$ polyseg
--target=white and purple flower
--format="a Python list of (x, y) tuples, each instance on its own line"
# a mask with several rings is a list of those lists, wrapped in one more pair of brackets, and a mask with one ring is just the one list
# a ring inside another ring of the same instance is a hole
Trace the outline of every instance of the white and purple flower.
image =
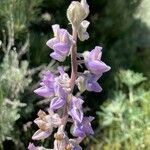
[(71, 130), (73, 136), (78, 137), (84, 137), (91, 134), (94, 134), (94, 132), (91, 126), (91, 121), (93, 121), (94, 117), (90, 117), (92, 116), (88, 117), (84, 117), (81, 123), (77, 122), (75, 122)]
[(82, 105), (84, 101), (81, 99), (74, 96), (71, 98), (71, 99), (68, 114), (69, 112), (69, 114), (73, 119), (73, 120), (81, 123), (83, 119), (83, 110)]
[[(102, 53), (102, 47), (97, 46), (90, 52), (84, 52), (83, 55), (77, 53), (77, 35), (81, 41), (88, 40), (89, 36), (87, 29), (90, 23), (84, 19), (88, 16), (89, 12), (89, 6), (85, 0), (81, 0), (81, 2), (75, 1), (72, 2), (67, 11), (67, 16), (72, 26), (73, 32), (72, 37), (66, 29), (61, 29), (58, 24), (53, 25), (52, 28), (54, 33), (54, 37), (46, 42), (47, 46), (54, 50), (50, 55), (52, 58), (61, 62), (65, 60), (67, 56), (71, 53), (71, 64), (72, 68), (71, 73), (71, 77), (66, 73), (63, 67), (58, 67), (59, 75), (53, 73), (49, 71), (46, 71), (43, 76), (42, 82), (40, 83), (41, 87), (40, 87), (33, 92), (45, 98), (49, 98), (51, 100), (49, 105), (48, 114), (40, 110), (38, 113), (38, 118), (33, 121), (38, 125), (39, 129), (36, 131), (32, 137), (33, 140), (42, 140), (48, 137), (52, 134), (54, 128), (57, 128), (57, 131), (54, 135), (54, 148), (49, 150), (82, 150), (80, 144), (84, 138), (88, 135), (95, 134), (91, 126), (91, 122), (95, 118), (90, 116), (88, 117), (84, 116), (83, 110), (83, 106), (84, 101), (80, 98), (82, 93), (86, 90), (91, 91), (97, 92), (101, 92), (102, 89), (98, 82), (99, 78), (106, 72), (110, 70), (110, 67), (101, 61)], [(71, 134), (75, 137), (70, 139), (66, 131), (65, 130), (67, 122), (72, 122)], [(30, 143), (28, 147), (29, 150), (48, 150), (47, 148), (37, 146), (37, 148), (34, 144)], [(83, 62), (88, 70), (82, 72), (78, 72), (78, 64), (82, 65)], [(74, 91), (75, 83), (78, 87), (79, 91), (75, 96), (73, 95)], [(77, 60), (76, 56), (80, 56), (79, 60)], [(81, 60), (81, 57), (84, 57), (84, 60)]]
[(86, 71), (81, 75), (80, 75), (76, 81), (76, 83), (80, 91), (83, 92), (86, 90), (91, 91), (97, 92), (101, 92), (102, 90), (102, 89), (98, 82), (97, 83), (98, 79), (102, 76), (100, 75), (96, 75), (92, 74), (88, 71)]
[(54, 34), (54, 38), (51, 39), (47, 41), (46, 45), (55, 51), (50, 54), (50, 55), (52, 58), (61, 62), (65, 60), (65, 58), (69, 55), (70, 49), (73, 43), (73, 41), (72, 37), (68, 32), (68, 31), (64, 29), (60, 29), (60, 26), (57, 24), (53, 25), (52, 27)]
[(55, 95), (54, 98), (51, 100), (50, 105), (50, 109), (52, 110), (56, 110), (64, 106), (67, 101), (67, 97), (68, 95), (65, 91), (60, 85), (56, 84), (54, 85), (54, 89), (55, 93), (54, 91)]
[(46, 98), (49, 97), (53, 97), (54, 95), (54, 90), (53, 85), (54, 87), (54, 80), (55, 78), (54, 73), (53, 75), (50, 71), (46, 71), (43, 76), (42, 82), (40, 83), (41, 87), (33, 91), (38, 95)]
[(90, 52), (86, 51), (85, 53), (84, 51), (83, 57), (84, 55), (85, 64), (88, 70), (92, 73), (96, 75), (100, 75), (110, 70), (111, 69), (110, 66), (106, 65), (105, 63), (101, 61), (102, 51), (101, 52), (102, 48), (102, 47), (97, 46)]

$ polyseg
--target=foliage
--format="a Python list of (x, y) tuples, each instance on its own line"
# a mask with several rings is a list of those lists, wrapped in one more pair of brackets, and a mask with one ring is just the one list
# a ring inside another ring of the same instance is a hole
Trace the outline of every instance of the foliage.
[(113, 97), (105, 102), (100, 108), (101, 109), (97, 112), (99, 120), (99, 124), (101, 128), (97, 133), (98, 136), (96, 148), (98, 149), (109, 150), (109, 149), (116, 150), (122, 150), (120, 149), (129, 150), (148, 150), (150, 146), (150, 127), (149, 129), (150, 123), (149, 117), (150, 115), (150, 111), (149, 107), (150, 107), (149, 101), (150, 97), (150, 89), (145, 88), (146, 83), (147, 85), (146, 78), (140, 73), (134, 73), (133, 71), (129, 70), (121, 70), (118, 75), (118, 80), (117, 80), (119, 87), (114, 93)]
[(28, 29), (29, 22), (32, 21), (39, 12), (38, 6), (41, 4), (42, 0), (32, 0), (34, 1), (28, 0), (1, 0), (0, 5), (0, 16), (3, 20), (4, 24), (9, 25), (11, 23), (13, 23), (13, 27), (16, 33), (18, 33)]
[(2, 148), (2, 143), (6, 138), (11, 139), (11, 131), (13, 131), (13, 126), (15, 122), (20, 116), (18, 113), (18, 106), (15, 104), (19, 104), (17, 102), (15, 103), (10, 103), (10, 104), (7, 102), (11, 102), (7, 100), (9, 99), (3, 99), (5, 98), (1, 97), (0, 102), (0, 115), (1, 113), (0, 120), (0, 145)]
[[(21, 102), (21, 93), (28, 87), (32, 80), (32, 75), (41, 69), (41, 67), (39, 68), (29, 69), (29, 62), (23, 59), (29, 48), (30, 43), (30, 39), (28, 30), (28, 26), (29, 22), (37, 12), (33, 11), (40, 4), (41, 0), (36, 1), (22, 0), (0, 0), (0, 18), (1, 22), (0, 25), (1, 29), (0, 40), (0, 49), (1, 59), (0, 68), (0, 115), (1, 113), (0, 122), (0, 149), (3, 149), (3, 143), (6, 139), (11, 140), (15, 143), (16, 142), (17, 130), (14, 126), (16, 122), (20, 117), (20, 113), (21, 107), (25, 107), (27, 105)], [(32, 11), (27, 11), (27, 7), (28, 9), (33, 9)], [(16, 130), (16, 132), (13, 131)]]
[(0, 89), (1, 93), (0, 104), (0, 110), (1, 114), (0, 121), (0, 143), (2, 146), (2, 143), (5, 139), (9, 137), (9, 139), (16, 140), (11, 138), (15, 136), (16, 135), (11, 135), (11, 133), (14, 129), (14, 125), (16, 120), (20, 118), (19, 112), (20, 108), (26, 106), (25, 104), (20, 102), (20, 93), (24, 91), (24, 90), (29, 84), (32, 80), (30, 75), (28, 73), (29, 69), (28, 68), (28, 62), (26, 61), (19, 61), (18, 58), (18, 54), (14, 51), (11, 50), (10, 52), (5, 54), (3, 60), (3, 61), (0, 66), (0, 71), (1, 69), (0, 76)]
[(149, 26), (150, 28), (150, 23), (149, 19), (150, 15), (149, 10), (150, 5), (150, 1), (148, 0), (143, 0), (141, 3), (141, 4), (138, 9), (136, 16), (137, 18), (141, 18), (142, 22), (145, 22), (147, 26)]
[(0, 110), (1, 114), (0, 121), (0, 144), (2, 148), (2, 143), (5, 139), (9, 137), (9, 139), (16, 140), (11, 138), (15, 136), (16, 135), (11, 135), (11, 133), (14, 129), (14, 125), (16, 120), (18, 120), (20, 116), (19, 113), (20, 108), (26, 106), (25, 104), (20, 102), (20, 96), (21, 92), (23, 92), (26, 87), (30, 84), (32, 80), (31, 78), (30, 71), (28, 68), (28, 61), (23, 61), (19, 60), (18, 55), (19, 57), (18, 53), (10, 49), (9, 52), (7, 49), (6, 52), (3, 46), (2, 48), (5, 53), (4, 54), (4, 55), (2, 63), (0, 64), (0, 68), (1, 72), (0, 73), (0, 89), (1, 93), (0, 104)]
[(19, 92), (23, 92), (24, 88), (28, 86), (31, 81), (32, 80), (30, 76), (26, 76), (29, 74), (28, 66), (28, 62), (26, 61), (20, 61), (19, 63), (18, 57), (17, 59), (18, 55), (15, 51), (10, 51), (10, 53), (5, 55), (3, 59), (3, 61), (1, 65), (0, 79), (0, 83), (1, 87), (3, 90), (5, 94), (5, 96), (12, 98), (17, 98), (19, 94)]

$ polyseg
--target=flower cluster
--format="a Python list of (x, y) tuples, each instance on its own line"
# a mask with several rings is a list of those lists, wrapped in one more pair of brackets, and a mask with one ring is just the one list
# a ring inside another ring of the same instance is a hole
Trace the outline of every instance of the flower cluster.
[[(84, 138), (89, 135), (94, 133), (94, 132), (91, 126), (91, 121), (95, 118), (91, 116), (85, 116), (83, 110), (83, 105), (84, 101), (81, 97), (81, 95), (85, 90), (97, 92), (101, 92), (102, 89), (98, 82), (99, 78), (106, 72), (110, 70), (110, 67), (105, 64), (101, 59), (102, 55), (102, 47), (96, 46), (91, 52), (87, 51), (80, 55), (80, 60), (77, 59), (77, 35), (81, 41), (87, 40), (90, 37), (86, 30), (90, 22), (83, 20), (88, 16), (89, 12), (89, 7), (86, 0), (81, 0), (81, 2), (73, 1), (69, 7), (67, 11), (67, 16), (69, 20), (72, 25), (73, 33), (71, 36), (66, 29), (61, 29), (59, 25), (53, 25), (52, 27), (54, 34), (54, 38), (48, 40), (46, 44), (55, 51), (49, 55), (54, 59), (61, 62), (65, 60), (67, 56), (71, 55), (71, 59), (72, 69), (71, 77), (65, 72), (64, 67), (58, 67), (58, 74), (54, 74), (53, 72), (47, 71), (43, 74), (43, 77), (39, 88), (34, 91), (37, 95), (50, 99), (50, 104), (47, 113), (41, 110), (38, 113), (38, 118), (34, 121), (37, 125), (39, 129), (36, 131), (32, 137), (33, 140), (39, 140), (47, 138), (52, 134), (53, 128), (57, 128), (57, 131), (54, 135), (55, 140), (53, 150), (82, 150), (81, 146), (79, 145)], [(73, 123), (72, 124), (70, 131), (74, 138), (69, 138), (67, 133), (65, 129), (67, 122)], [(41, 147), (36, 147), (34, 144), (30, 143), (28, 149), (31, 150), (35, 150), (46, 149)], [(83, 62), (87, 69), (83, 73), (78, 71), (78, 65), (82, 65)], [(76, 84), (79, 90), (78, 94), (73, 94), (74, 87)]]

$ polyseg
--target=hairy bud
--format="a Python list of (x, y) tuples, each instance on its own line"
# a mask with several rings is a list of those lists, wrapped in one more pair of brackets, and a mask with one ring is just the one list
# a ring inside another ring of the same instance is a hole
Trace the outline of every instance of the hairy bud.
[(73, 26), (77, 28), (78, 28), (83, 20), (88, 16), (89, 12), (89, 7), (86, 1), (87, 0), (81, 0), (81, 3), (77, 1), (73, 1), (68, 8), (67, 13), (67, 15), (68, 19)]

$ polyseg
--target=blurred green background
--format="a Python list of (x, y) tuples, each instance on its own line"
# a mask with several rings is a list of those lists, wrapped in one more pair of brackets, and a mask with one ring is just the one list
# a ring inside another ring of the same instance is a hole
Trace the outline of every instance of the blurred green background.
[[(88, 31), (90, 35), (89, 40), (78, 43), (78, 51), (82, 52), (86, 50), (91, 50), (97, 45), (103, 46), (103, 61), (112, 67), (111, 71), (104, 75), (99, 82), (103, 88), (102, 93), (84, 92), (85, 106), (85, 113), (96, 116), (93, 126), (96, 134), (84, 140), (83, 149), (98, 150), (149, 150), (150, 146), (150, 131), (149, 127), (150, 123), (150, 109), (149, 105), (150, 95), (150, 82), (149, 84), (150, 73), (150, 0), (86, 0), (90, 6), (90, 14), (87, 19), (90, 23)], [(55, 24), (59, 24), (70, 31), (71, 29), (66, 16), (66, 10), (72, 0), (0, 0), (0, 115), (0, 150), (25, 150), (31, 140), (31, 136), (37, 128), (32, 122), (36, 117), (37, 109), (43, 109), (47, 106), (47, 102), (41, 105), (41, 98), (36, 96), (33, 91), (37, 86), (41, 72), (46, 68), (53, 69), (57, 67), (58, 63), (52, 61), (49, 55), (52, 50), (45, 45), (46, 41), (53, 36), (51, 25)], [(50, 140), (39, 142), (47, 147), (52, 144)], [(116, 123), (116, 116), (120, 118), (120, 113), (123, 119)], [(63, 64), (70, 67), (69, 58)], [(128, 132), (131, 134), (124, 135)], [(122, 105), (125, 107), (122, 110)], [(142, 114), (142, 117), (137, 114)], [(131, 107), (130, 111), (127, 110)], [(130, 120), (128, 116), (132, 118)], [(127, 82), (132, 84), (127, 84)]]

